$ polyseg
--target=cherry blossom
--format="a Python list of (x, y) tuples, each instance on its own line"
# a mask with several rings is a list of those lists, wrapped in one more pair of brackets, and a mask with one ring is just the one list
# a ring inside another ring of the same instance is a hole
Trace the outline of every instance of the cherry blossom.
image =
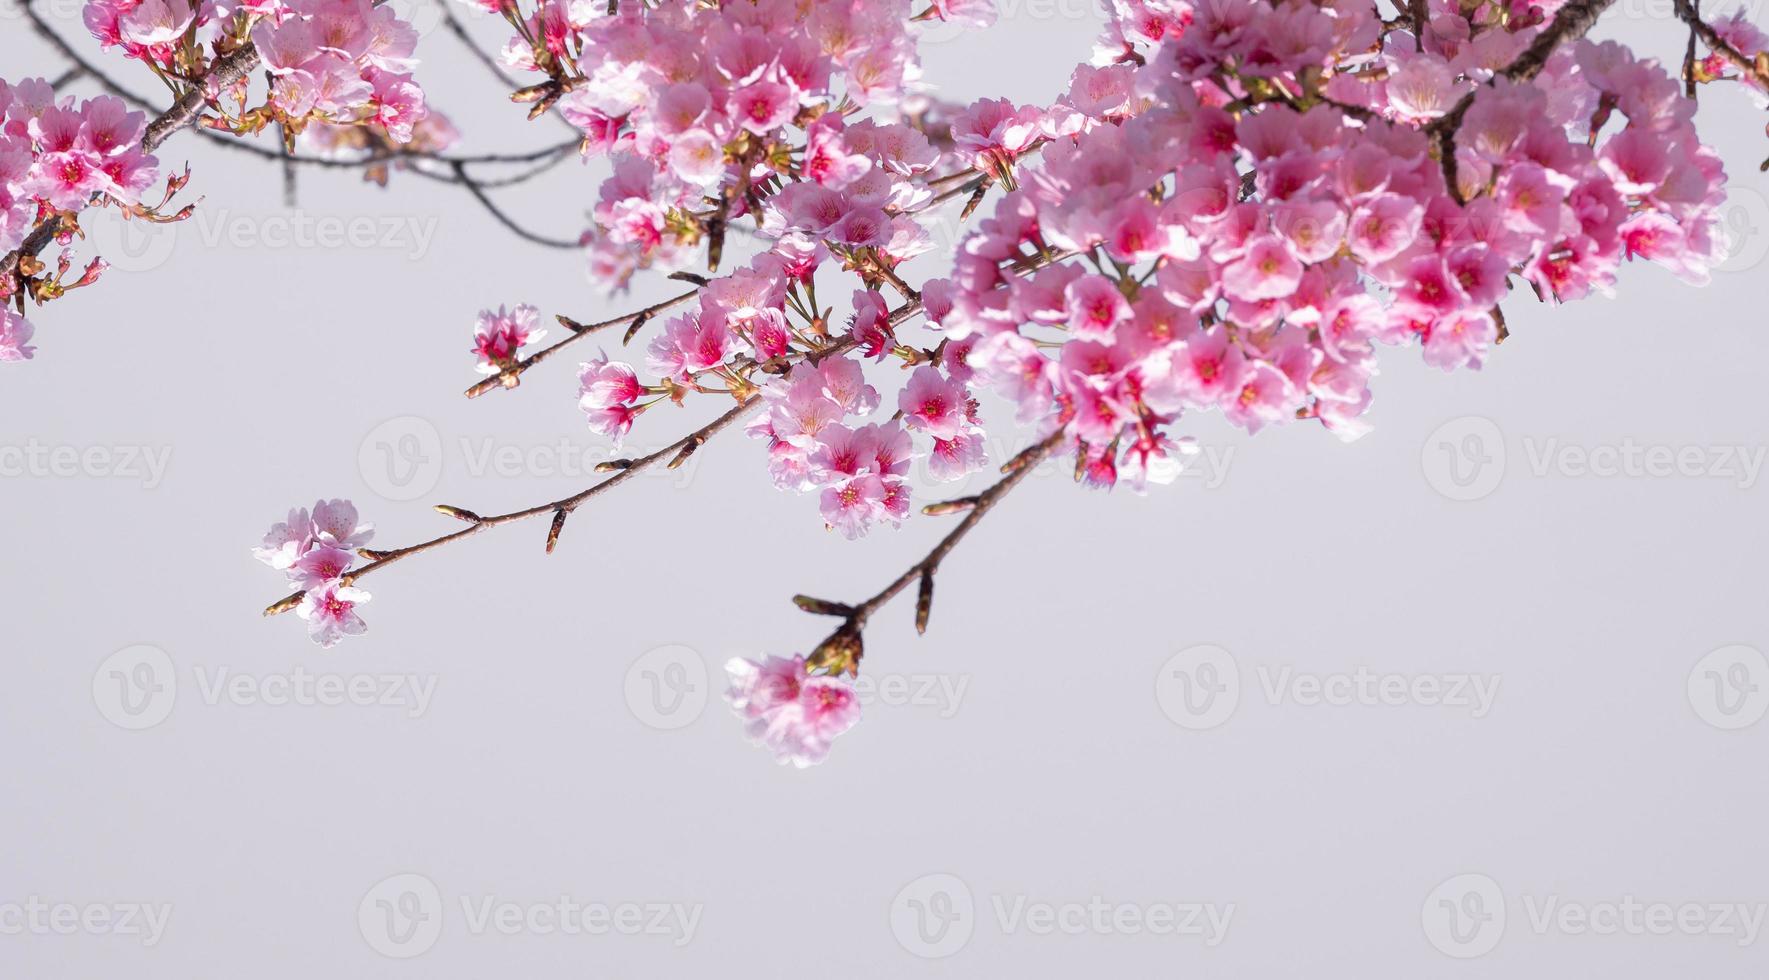
[(87, 0), (83, 21), (104, 47), (120, 47), (125, 55), (161, 70), (180, 70), (213, 54), (214, 59), (250, 40), (269, 77), (264, 103), (252, 112), (243, 105), (231, 128), (252, 133), (274, 119), (296, 134), (308, 125), (373, 126), (395, 143), (408, 143), (428, 112), (424, 94), (412, 79), (417, 31), (389, 6), (378, 6), (367, 0), (258, 0), (245, 4), (188, 4), (183, 0)]
[(38, 206), (64, 210), (83, 209), (96, 194), (106, 202), (133, 206), (156, 176), (156, 159), (140, 152), (137, 144), (145, 125), (145, 113), (128, 110), (122, 100), (106, 94), (77, 102), (72, 96), (58, 99), (41, 79), (31, 79), (11, 87), (0, 81), (0, 114), (5, 120), (0, 132), (0, 252), (16, 248), (36, 223)]
[(373, 598), (365, 591), (332, 580), (310, 588), (304, 595), (295, 613), (308, 624), (309, 637), (323, 648), (330, 649), (347, 636), (360, 635), (366, 631), (366, 625), (355, 608)]
[(28, 344), (35, 332), (27, 319), (9, 309), (0, 307), (0, 362), (22, 361), (31, 359), (36, 349)]
[(348, 584), (346, 577), (357, 557), (356, 552), (373, 538), (373, 526), (361, 523), (355, 506), (347, 499), (320, 500), (311, 508), (290, 509), (285, 520), (274, 523), (252, 553), (259, 561), (286, 574), (291, 585), (298, 589), (295, 611), (307, 623), (311, 639), (329, 649), (345, 636), (362, 634), (367, 628), (354, 607), (370, 600), (369, 594)]
[(539, 310), (531, 305), (519, 304), (511, 311), (500, 305), (497, 311), (483, 310), (479, 313), (475, 330), (473, 351), (478, 357), (476, 370), (484, 374), (495, 374), (511, 367), (515, 362), (522, 346), (537, 342), (545, 336), (547, 331), (538, 328)]
[(825, 761), (833, 741), (860, 720), (861, 706), (853, 685), (840, 675), (808, 674), (804, 655), (788, 658), (769, 656), (760, 661), (735, 657), (725, 665), (731, 684), (725, 696), (744, 723), (746, 736), (771, 750), (780, 764), (790, 763), (800, 768)]
[[(677, 408), (719, 403), (717, 418), (654, 453), (613, 463), (604, 481), (557, 501), (486, 518), (443, 505), (474, 531), (550, 514), (549, 552), (578, 506), (645, 466), (678, 464), (725, 427), (745, 429), (772, 481), (846, 539), (904, 524), (916, 503), (908, 475), (919, 458), (932, 481), (957, 481), (989, 464), (986, 444), (1022, 424), (1034, 440), (987, 491), (926, 506), (928, 515), (967, 514), (929, 556), (866, 603), (800, 602), (843, 623), (808, 656), (731, 661), (731, 702), (751, 737), (798, 766), (819, 762), (860, 713), (847, 673), (860, 667), (859, 633), (878, 606), (913, 586), (924, 628), (936, 571), (960, 535), (1039, 460), (1061, 457), (1084, 486), (1141, 492), (1174, 479), (1196, 446), (1185, 432), (1209, 411), (1250, 433), (1302, 421), (1349, 440), (1368, 432), (1382, 356), (1412, 356), (1439, 370), (1481, 369), (1508, 333), (1506, 314), (1624, 290), (1623, 264), (1638, 259), (1700, 284), (1723, 256), (1726, 168), (1697, 132), (1687, 85), (1735, 79), (1765, 97), (1765, 35), (1741, 15), (1706, 26), (1691, 8), (1677, 13), (1697, 34), (1686, 77), (1621, 45), (1583, 37), (1601, 2), (1415, 5), (1394, 11), (1354, 0), (1113, 0), (1089, 61), (1054, 78), (1049, 102), (944, 101), (921, 86), (915, 43), (939, 21), (985, 28), (995, 17), (986, 0), (758, 0), (642, 3), (482, 0), (513, 31), (497, 62), (522, 80), (512, 99), (581, 132), (584, 157), (606, 156), (607, 177), (587, 200), (583, 250), (593, 281), (613, 292), (647, 268), (694, 285), (690, 291), (620, 319), (572, 330), (545, 349), (535, 306), (481, 312), (475, 334), (479, 394), (515, 383), (555, 349), (605, 327), (627, 332), (578, 368), (577, 405), (589, 430), (618, 444)], [(279, 122), (324, 149), (452, 142), (411, 77), (414, 33), (391, 12), (361, 0), (272, 0), (175, 12), (153, 0), (91, 0), (87, 21), (103, 42), (164, 70), (249, 35), (272, 79), (261, 105), (241, 91), (214, 124), (241, 133)], [(80, 207), (96, 193), (130, 204), (140, 197), (138, 125), (110, 103), (75, 110), (35, 84), (10, 93), (0, 149), (0, 229), (16, 239), (44, 208)], [(363, 630), (352, 564), (368, 535), (347, 503), (324, 501), (273, 526), (255, 553), (301, 590), (272, 610), (295, 609), (322, 645)], [(934, 250), (933, 217), (960, 205), (965, 230), (949, 257), (914, 259)], [(984, 418), (989, 395), (1007, 401), (1013, 420)], [(465, 536), (456, 529), (400, 556)]]

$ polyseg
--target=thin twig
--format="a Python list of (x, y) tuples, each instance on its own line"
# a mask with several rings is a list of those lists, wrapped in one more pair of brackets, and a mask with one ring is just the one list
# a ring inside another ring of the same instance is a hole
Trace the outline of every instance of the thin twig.
[[(530, 151), (461, 155), (400, 148), (383, 148), (358, 158), (341, 158), (289, 155), (209, 129), (197, 129), (196, 135), (222, 148), (272, 161), (287, 160), (299, 166), (327, 169), (360, 169), (388, 162), (431, 161), (451, 167), (455, 164), (492, 165), (540, 163), (545, 165), (515, 177), (492, 179), (475, 178), (481, 187), (492, 188), (525, 180), (555, 165), (581, 147), (582, 135)], [(103, 72), (80, 54), (45, 22), (33, 7), (27, 5), (22, 9), (33, 30), (74, 66), (66, 75), (82, 74), (90, 77), (108, 92), (142, 109), (158, 113), (156, 105)], [(436, 172), (413, 167), (411, 172), (438, 182), (456, 183), (461, 180), (452, 171)]]
[(560, 349), (587, 335), (618, 326), (629, 325), (649, 319), (655, 315), (688, 301), (699, 294), (700, 286), (629, 314), (587, 325), (561, 320), (570, 332), (562, 339), (533, 353), (502, 372), (469, 387), (464, 394), (469, 398), (475, 398), (493, 389), (515, 387), (520, 376), (530, 368), (552, 356)]
[(1691, 29), (1692, 34), (1697, 36), (1715, 53), (1720, 55), (1746, 75), (1750, 76), (1760, 85), (1769, 90), (1769, 72), (1762, 63), (1746, 55), (1723, 37), (1710, 25), (1700, 18), (1699, 9), (1679, 0), (1676, 6), (1676, 13)]
[[(445, 514), (474, 521), (466, 528), (404, 548), (387, 551), (372, 551), (371, 563), (342, 577), (347, 584), (394, 562), (476, 534), (482, 530), (547, 514), (555, 515), (548, 537), (549, 551), (558, 538), (563, 519), (584, 502), (625, 482), (636, 474), (662, 462), (669, 466), (754, 410), (763, 400), (758, 392), (744, 396), (736, 405), (713, 421), (653, 453), (632, 460), (613, 475), (573, 495), (558, 500), (499, 515), (484, 517), (456, 508), (447, 508)], [(1007, 271), (1020, 276), (1072, 257), (1074, 253), (1060, 252), (1027, 257)], [(858, 345), (858, 341), (850, 336), (827, 346), (804, 352), (801, 358), (812, 362), (846, 353)], [(915, 299), (890, 312), (887, 323), (894, 329), (922, 312), (922, 303)], [(274, 615), (289, 611), (299, 604), (305, 593), (298, 590), (266, 608), (265, 615)], [(692, 291), (669, 302), (680, 302), (696, 294)]]
[[(630, 466), (575, 494), (550, 502), (504, 514), (482, 517), (462, 529), (405, 548), (373, 552), (377, 557), (368, 564), (341, 577), (348, 585), (377, 570), (409, 557), (427, 552), (488, 529), (544, 515), (569, 514), (585, 502), (622, 484), (638, 473), (660, 462), (666, 461), (692, 442), (702, 442), (744, 417), (760, 403), (760, 395), (751, 395), (706, 425), (658, 451), (634, 460)], [(265, 615), (276, 615), (294, 608), (306, 593), (298, 591), (267, 607)], [(555, 516), (555, 524), (563, 524), (562, 520)], [(557, 529), (550, 536), (556, 541)]]
[(581, 247), (581, 241), (574, 239), (559, 239), (533, 232), (523, 227), (495, 204), (484, 190), (467, 175), (464, 164), (457, 162), (451, 166), (464, 188), (501, 224), (519, 237), (534, 244), (552, 248), (574, 250)]
[(934, 579), (941, 564), (963, 539), (1000, 501), (1047, 457), (1070, 437), (1065, 427), (1059, 429), (1017, 456), (1003, 467), (1005, 477), (979, 494), (966, 500), (965, 516), (922, 559), (914, 563), (877, 593), (860, 603), (852, 605), (834, 603), (803, 596), (795, 597), (795, 603), (810, 611), (846, 610), (843, 623), (813, 651), (806, 667), (834, 672), (857, 673), (858, 662), (863, 654), (862, 634), (869, 618), (911, 584), (919, 581), (916, 621), (917, 632), (925, 632), (931, 608)]
[[(1521, 82), (1532, 80), (1545, 66), (1552, 53), (1562, 44), (1583, 37), (1615, 0), (1571, 0), (1556, 15), (1554, 20), (1537, 35), (1527, 49), (1495, 76)], [(1481, 88), (1477, 87), (1463, 96), (1450, 111), (1427, 124), (1424, 128), (1426, 134), (1437, 137), (1441, 165), (1450, 194), (1460, 201), (1459, 180), (1455, 136)]]

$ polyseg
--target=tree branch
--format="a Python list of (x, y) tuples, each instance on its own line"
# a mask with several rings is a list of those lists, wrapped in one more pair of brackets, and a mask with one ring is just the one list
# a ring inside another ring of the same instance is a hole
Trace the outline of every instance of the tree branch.
[(1693, 64), (1693, 38), (1698, 37), (1715, 53), (1720, 55), (1746, 75), (1769, 90), (1769, 73), (1764, 64), (1746, 55), (1729, 42), (1699, 16), (1699, 9), (1686, 0), (1675, 0), (1675, 14), (1691, 28), (1692, 42), (1688, 63)]
[[(1527, 49), (1496, 76), (1522, 82), (1531, 80), (1539, 74), (1554, 51), (1562, 44), (1583, 37), (1615, 0), (1571, 0), (1556, 15), (1553, 21), (1538, 34)], [(1480, 91), (1478, 87), (1463, 96), (1449, 112), (1425, 125), (1425, 132), (1437, 138), (1441, 164), (1450, 193), (1460, 202), (1455, 136), (1466, 114)]]
[[(690, 446), (697, 446), (744, 417), (760, 403), (760, 395), (751, 395), (706, 425), (651, 454), (634, 460), (627, 466), (609, 477), (575, 494), (550, 502), (499, 515), (480, 517), (452, 508), (438, 507), (439, 511), (470, 520), (467, 527), (408, 547), (386, 551), (361, 550), (364, 557), (374, 556), (368, 565), (341, 576), (344, 584), (352, 584), (360, 578), (403, 559), (433, 550), (492, 528), (551, 513), (555, 520), (549, 534), (547, 549), (551, 553), (566, 515), (585, 502), (622, 484), (637, 474), (667, 459), (673, 459)], [(299, 590), (266, 608), (266, 617), (292, 610), (306, 594)]]
[(467, 176), (464, 163), (456, 162), (451, 165), (461, 184), (492, 217), (517, 236), (534, 244), (557, 249), (575, 250), (581, 247), (581, 241), (554, 238), (526, 230), (494, 203), (482, 187)]
[[(371, 559), (369, 564), (342, 577), (346, 584), (396, 561), (469, 537), (487, 528), (513, 523), (545, 514), (554, 514), (546, 545), (550, 554), (566, 519), (580, 504), (629, 480), (633, 475), (666, 461), (672, 469), (711, 438), (754, 410), (762, 402), (761, 394), (750, 394), (740, 399), (737, 405), (711, 422), (655, 452), (630, 461), (610, 477), (568, 497), (500, 515), (485, 517), (444, 505), (436, 509), (470, 522), (468, 527), (409, 547), (387, 551), (366, 550), (358, 553)], [(1076, 253), (1058, 251), (1024, 258), (1008, 271), (1020, 276), (1070, 258)], [(849, 336), (830, 345), (803, 352), (800, 359), (812, 362), (851, 351), (859, 342)], [(888, 322), (894, 329), (923, 311), (920, 299), (909, 301), (889, 313)], [(266, 608), (265, 616), (287, 612), (297, 606), (306, 593), (298, 590)], [(540, 353), (550, 353), (581, 334), (621, 321), (617, 320), (587, 329)], [(697, 294), (695, 290), (665, 302), (671, 306)], [(642, 315), (643, 311), (623, 319), (630, 320)], [(968, 518), (966, 528), (976, 520)]]
[(869, 618), (912, 583), (919, 581), (916, 621), (917, 633), (925, 633), (932, 602), (934, 578), (942, 562), (980, 521), (1016, 486), (1069, 437), (1066, 428), (1061, 428), (1018, 455), (1001, 468), (1007, 476), (976, 496), (925, 508), (925, 513), (955, 513), (954, 503), (966, 512), (962, 520), (923, 557), (877, 593), (857, 605), (835, 603), (800, 595), (793, 600), (802, 608), (815, 613), (842, 615), (845, 621), (815, 649), (807, 661), (807, 669), (854, 673), (863, 654), (862, 633)]
[(679, 305), (697, 296), (701, 288), (698, 284), (695, 288), (632, 313), (588, 325), (579, 324), (563, 316), (558, 317), (560, 323), (571, 332), (564, 338), (520, 360), (513, 366), (468, 388), (464, 393), (469, 398), (474, 398), (497, 388), (512, 388), (518, 385), (520, 376), (530, 368), (552, 356), (560, 349), (587, 335), (618, 326), (626, 325), (639, 326), (657, 314)]

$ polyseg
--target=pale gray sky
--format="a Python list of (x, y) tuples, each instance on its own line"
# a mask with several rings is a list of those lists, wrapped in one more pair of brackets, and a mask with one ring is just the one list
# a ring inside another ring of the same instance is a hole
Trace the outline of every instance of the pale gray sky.
[[(829, 626), (787, 603), (797, 590), (845, 600), (870, 594), (944, 533), (933, 519), (851, 543), (821, 529), (813, 501), (773, 490), (757, 443), (723, 437), (675, 474), (641, 480), (579, 512), (551, 558), (540, 525), (504, 529), (369, 578), (368, 636), (323, 653), (293, 621), (256, 615), (286, 588), (248, 549), (289, 506), (352, 496), (389, 546), (445, 529), (429, 502), (498, 511), (561, 496), (605, 450), (574, 408), (573, 357), (538, 368), (521, 389), (467, 402), (474, 311), (521, 301), (588, 320), (613, 310), (590, 291), (578, 257), (519, 244), (454, 190), (398, 175), (386, 192), (337, 174), (304, 174), (298, 214), (282, 207), (278, 173), (179, 136), (161, 156), (192, 161), (203, 208), (171, 237), (122, 249), (105, 283), (36, 312), (38, 360), (0, 368), (0, 461), (42, 459), (0, 476), (7, 637), (0, 740), (15, 748), (0, 787), (0, 974), (36, 977), (772, 977), (808, 969), (843, 977), (1368, 975), (1762, 977), (1769, 939), (1742, 935), (1595, 935), (1579, 923), (1630, 896), (1647, 906), (1744, 903), (1743, 931), (1769, 901), (1765, 835), (1769, 620), (1764, 611), (1766, 375), (1764, 118), (1740, 91), (1704, 91), (1700, 123), (1732, 172), (1737, 253), (1705, 291), (1648, 266), (1626, 269), (1617, 296), (1552, 310), (1516, 296), (1506, 307), (1514, 336), (1480, 373), (1439, 374), (1405, 351), (1387, 353), (1368, 438), (1349, 446), (1302, 424), (1245, 438), (1211, 417), (1193, 430), (1209, 452), (1195, 477), (1145, 497), (1088, 492), (1057, 476), (1027, 481), (944, 566), (930, 633), (915, 637), (907, 603), (879, 616), (868, 635), (866, 718), (817, 770), (778, 769), (718, 701), (726, 657), (807, 649)], [(927, 74), (949, 97), (1049, 98), (1090, 44), (1093, 14), (1077, 0), (1004, 0), (1004, 24), (929, 48)], [(478, 66), (435, 31), (420, 78), (478, 152), (542, 145), (558, 130), (525, 123)], [(170, 906), (158, 936), (6, 933), (35, 899), (84, 909)], [(572, 165), (499, 198), (538, 230), (571, 236), (602, 172)], [(1665, 3), (1626, 4), (1603, 30), (1671, 60), (1682, 45)], [(639, 934), (540, 935), (561, 895)], [(59, 71), (7, 9), (0, 35), (8, 75)], [(703, 416), (658, 411), (634, 435), (640, 447), (668, 442)], [(272, 705), (287, 683), (371, 703)], [(1506, 918), (1450, 933), (1445, 903)], [(134, 677), (176, 681), (151, 699), (118, 700)], [(57, 476), (56, 453), (110, 447)], [(63, 31), (79, 35), (76, 5), (59, 0)], [(1592, 472), (1633, 457), (1634, 473)]]

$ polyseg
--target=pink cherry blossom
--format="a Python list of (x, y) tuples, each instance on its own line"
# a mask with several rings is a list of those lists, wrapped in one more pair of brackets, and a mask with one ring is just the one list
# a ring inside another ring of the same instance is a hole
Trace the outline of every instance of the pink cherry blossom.
[(311, 548), (292, 565), (292, 576), (299, 587), (312, 590), (340, 577), (351, 567), (355, 558), (354, 553), (327, 543)]
[(317, 501), (312, 510), (313, 533), (315, 542), (345, 549), (354, 549), (366, 545), (374, 535), (373, 526), (359, 522), (357, 509), (351, 501), (340, 499)]
[(539, 341), (547, 331), (538, 329), (539, 311), (535, 306), (521, 304), (510, 310), (500, 306), (496, 312), (481, 310), (475, 330), (474, 353), (480, 358), (475, 369), (484, 374), (495, 374), (510, 367), (515, 361), (522, 346)]
[(936, 439), (953, 439), (958, 435), (967, 410), (968, 396), (963, 386), (942, 376), (939, 370), (930, 365), (915, 369), (899, 396), (899, 405), (905, 425), (914, 430), (926, 433)]
[(1109, 337), (1118, 323), (1130, 316), (1130, 306), (1116, 284), (1102, 275), (1085, 275), (1069, 283), (1063, 290), (1064, 310), (1069, 328), (1077, 338), (1090, 339)]
[(271, 567), (280, 570), (288, 570), (308, 551), (312, 544), (314, 532), (308, 509), (290, 509), (287, 521), (275, 523), (264, 537), (260, 546), (254, 549), (254, 556)]
[(579, 371), (580, 393), (579, 406), (585, 410), (630, 404), (638, 400), (646, 392), (632, 367), (624, 362), (609, 361), (605, 353), (582, 364)]
[(308, 624), (309, 637), (323, 648), (330, 649), (347, 636), (360, 635), (366, 631), (366, 625), (355, 608), (373, 598), (365, 591), (332, 580), (308, 591), (296, 609), (296, 614)]
[(832, 675), (813, 675), (806, 672), (804, 656), (785, 658), (769, 656), (759, 662), (737, 657), (725, 665), (731, 684), (725, 696), (745, 726), (745, 735), (773, 752), (778, 762), (802, 768), (825, 761), (835, 738), (852, 728), (861, 718), (859, 695), (845, 678)]
[[(685, 445), (741, 419), (771, 480), (847, 539), (898, 525), (911, 515), (914, 461), (935, 481), (959, 480), (984, 466), (990, 441), (1014, 442), (982, 409), (994, 396), (1080, 484), (1141, 490), (1174, 480), (1195, 445), (1185, 433), (1210, 411), (1250, 433), (1299, 421), (1348, 440), (1367, 432), (1382, 359), (1415, 356), (1442, 370), (1480, 369), (1497, 345), (1502, 312), (1622, 289), (1621, 264), (1642, 258), (1699, 283), (1725, 255), (1726, 166), (1700, 139), (1686, 86), (1728, 79), (1762, 87), (1736, 53), (1696, 50), (1687, 79), (1615, 42), (1586, 41), (1557, 3), (1431, 4), (1418, 11), (1296, 0), (1108, 0), (1091, 56), (1047, 104), (942, 101), (922, 86), (915, 45), (949, 22), (980, 26), (995, 16), (987, 0), (604, 4), (550, 0), (486, 0), (513, 34), (497, 63), (522, 79), (514, 100), (579, 130), (583, 155), (607, 155), (606, 178), (583, 204), (582, 260), (598, 285), (619, 290), (643, 269), (695, 284), (695, 291), (628, 320), (642, 363), (590, 358), (578, 370), (578, 403), (592, 430), (618, 441), (678, 406), (727, 413)], [(174, 10), (161, 0), (91, 0), (86, 19), (101, 43), (166, 71), (204, 65), (251, 38), (271, 79), (261, 101), (253, 77), (208, 104), (217, 128), (305, 130), (359, 151), (421, 139), (431, 115), (413, 74), (416, 29), (368, 0), (257, 0)], [(140, 211), (154, 163), (140, 155), (141, 118), (116, 101), (78, 105), (38, 82), (0, 91), (0, 241), (16, 242), (53, 209), (99, 203)], [(859, 712), (845, 680), (807, 674), (804, 657), (733, 661), (731, 699), (750, 735), (799, 766), (818, 761)], [(305, 593), (298, 608), (322, 644), (362, 629), (350, 568), (369, 532), (345, 501), (324, 501), (272, 527), (254, 553)], [(479, 369), (513, 384), (540, 333), (537, 308), (482, 312), (474, 340)], [(1737, 16), (1714, 29), (1749, 60), (1769, 41)], [(392, 166), (447, 167), (429, 150)], [(28, 324), (0, 322), (22, 355)], [(938, 234), (949, 217), (962, 223), (955, 244)], [(844, 631), (861, 626), (870, 606), (855, 607)]]
[(363, 633), (366, 627), (354, 607), (369, 600), (369, 595), (342, 582), (357, 558), (355, 551), (373, 538), (373, 526), (361, 523), (355, 506), (347, 499), (321, 500), (311, 509), (291, 509), (286, 519), (273, 525), (253, 552), (257, 559), (286, 574), (289, 584), (303, 593), (295, 612), (307, 623), (311, 639), (329, 649), (345, 636)]
[(31, 359), (36, 349), (28, 344), (32, 338), (34, 330), (29, 321), (10, 309), (0, 307), (0, 362), (15, 362)]

